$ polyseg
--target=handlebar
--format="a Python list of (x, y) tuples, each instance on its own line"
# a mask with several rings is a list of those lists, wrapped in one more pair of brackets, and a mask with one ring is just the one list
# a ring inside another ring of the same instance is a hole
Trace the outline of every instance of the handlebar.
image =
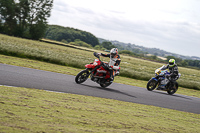
[(100, 56), (95, 52), (92, 54), (99, 59), (103, 64), (104, 62), (100, 60)]
[(108, 68), (109, 70), (110, 68), (110, 66), (102, 61), (100, 59), (100, 56), (95, 52), (92, 54), (99, 59), (99, 61), (101, 61), (102, 65)]

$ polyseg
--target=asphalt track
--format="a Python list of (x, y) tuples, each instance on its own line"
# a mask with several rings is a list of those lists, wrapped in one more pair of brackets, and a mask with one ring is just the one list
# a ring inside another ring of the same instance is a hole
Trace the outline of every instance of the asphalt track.
[(60, 92), (78, 94), (105, 98), (114, 99), (122, 101), (137, 103), (156, 106), (166, 108), (193, 113), (200, 114), (200, 98), (193, 97), (182, 95), (176, 94), (172, 95), (168, 95), (167, 92), (161, 91), (149, 91), (145, 88), (138, 87), (127, 85), (115, 83), (111, 84), (108, 88), (101, 88), (97, 83), (93, 82), (89, 79), (85, 82), (81, 84), (75, 84), (75, 76), (68, 75), (57, 73), (39, 70), (27, 68), (8, 65), (0, 64), (0, 85), (14, 86), (19, 87), (33, 88), (46, 90)]

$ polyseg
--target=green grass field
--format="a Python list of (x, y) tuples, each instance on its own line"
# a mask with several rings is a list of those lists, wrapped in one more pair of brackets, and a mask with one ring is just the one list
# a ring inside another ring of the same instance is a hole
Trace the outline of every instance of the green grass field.
[[(108, 99), (87, 96), (50, 92), (34, 89), (0, 86), (0, 133), (14, 132), (18, 133), (27, 132), (62, 132), (79, 133), (92, 132), (96, 133), (109, 132), (123, 132), (128, 133), (139, 132), (145, 132), (153, 133), (157, 132), (176, 133), (198, 133), (200, 130), (200, 115), (196, 114), (179, 111), (157, 107), (131, 103)], [(82, 70), (85, 64), (93, 61), (96, 58), (92, 56), (92, 52), (73, 48), (60, 46), (23, 39), (0, 35), (0, 38), (5, 40), (0, 42), (0, 52), (7, 55), (0, 55), (0, 63), (25, 67), (61, 73), (66, 74), (75, 75)], [(163, 64), (138, 59), (126, 56), (122, 56), (123, 61), (121, 67), (127, 71), (132, 68), (140, 66), (141, 69), (145, 69), (144, 73), (149, 73), (149, 76), (153, 75), (154, 69)], [(115, 78), (115, 82), (137, 86), (145, 88), (147, 81), (120, 76)], [(199, 71), (194, 69), (180, 68), (182, 75), (184, 81), (200, 76)], [(200, 97), (200, 91), (198, 90), (180, 87), (177, 93), (191, 96)], [(76, 54), (79, 55), (76, 59), (81, 59), (84, 61), (79, 63), (83, 65), (83, 66), (67, 62), (73, 61)], [(134, 71), (139, 74), (141, 72), (140, 69), (135, 69)], [(10, 49), (6, 48), (5, 44), (9, 44)], [(195, 79), (193, 83), (199, 83)], [(14, 55), (19, 57), (11, 57)]]

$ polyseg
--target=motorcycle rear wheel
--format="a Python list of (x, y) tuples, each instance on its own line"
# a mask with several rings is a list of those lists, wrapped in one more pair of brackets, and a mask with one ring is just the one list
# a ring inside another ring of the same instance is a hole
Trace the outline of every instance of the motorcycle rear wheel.
[(154, 90), (156, 87), (158, 82), (156, 80), (152, 79), (150, 79), (147, 84), (147, 90), (150, 91)]
[(178, 89), (178, 83), (176, 82), (173, 87), (174, 88), (170, 88), (167, 92), (169, 95), (173, 95)]
[(89, 71), (87, 70), (81, 70), (83, 71), (79, 72), (75, 78), (75, 82), (78, 84), (80, 84), (86, 81), (88, 77)]
[(111, 82), (107, 83), (100, 83), (100, 86), (104, 88), (109, 86), (109, 85), (113, 83)]
[[(112, 82), (106, 82), (106, 80), (102, 81), (104, 82), (100, 82), (100, 86), (103, 88), (105, 88), (112, 84)], [(114, 80), (114, 79), (113, 78), (113, 80)]]

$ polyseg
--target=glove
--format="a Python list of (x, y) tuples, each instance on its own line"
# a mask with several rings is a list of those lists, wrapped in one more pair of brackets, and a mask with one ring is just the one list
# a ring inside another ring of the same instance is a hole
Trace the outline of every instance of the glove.
[(170, 76), (171, 75), (166, 75), (167, 80)]
[(104, 66), (108, 67), (107, 66), (109, 65), (104, 62), (102, 62)]
[(96, 53), (99, 55), (101, 55), (101, 53)]

